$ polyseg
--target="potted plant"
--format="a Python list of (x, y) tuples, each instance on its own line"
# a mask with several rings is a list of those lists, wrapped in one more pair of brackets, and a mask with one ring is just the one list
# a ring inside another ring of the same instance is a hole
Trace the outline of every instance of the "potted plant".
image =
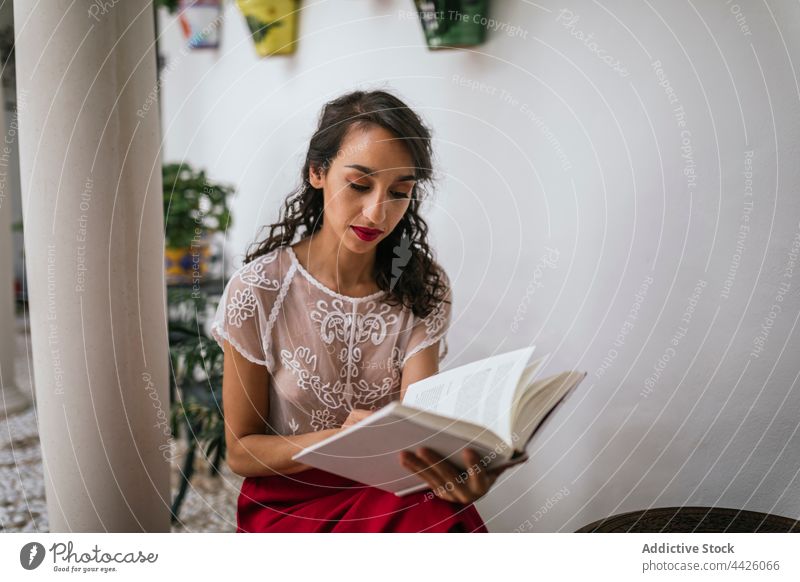
[(167, 285), (197, 283), (207, 272), (210, 253), (210, 235), (232, 225), (227, 199), (235, 190), (232, 186), (210, 181), (203, 170), (195, 170), (186, 162), (163, 165), (164, 210), (165, 222), (165, 264)]

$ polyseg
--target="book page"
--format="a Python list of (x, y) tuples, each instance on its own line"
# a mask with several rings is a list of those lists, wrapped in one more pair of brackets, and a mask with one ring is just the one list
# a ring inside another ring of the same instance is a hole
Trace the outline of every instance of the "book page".
[(402, 404), (478, 424), (490, 429), (511, 445), (512, 436), (511, 409), (518, 383), (535, 348), (533, 346), (480, 360), (442, 373), (409, 385)]
[(540, 380), (535, 383), (536, 388), (527, 394), (528, 398), (523, 398), (519, 412), (515, 419), (515, 431), (521, 438), (523, 443), (527, 443), (533, 435), (544, 427), (545, 421), (551, 417), (555, 409), (559, 407), (566, 398), (587, 376), (587, 372), (566, 371)]
[(550, 354), (546, 354), (526, 366), (520, 379), (519, 384), (520, 389), (516, 395), (514, 402), (511, 408), (511, 418), (517, 419), (518, 408), (522, 399), (526, 397), (527, 391), (531, 389), (534, 383), (534, 380), (538, 375), (545, 362), (549, 359)]

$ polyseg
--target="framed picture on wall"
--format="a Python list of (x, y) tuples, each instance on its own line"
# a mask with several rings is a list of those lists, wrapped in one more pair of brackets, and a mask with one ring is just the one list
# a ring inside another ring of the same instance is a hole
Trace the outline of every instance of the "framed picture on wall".
[(222, 0), (179, 0), (179, 7), (178, 20), (185, 39), (187, 40), (189, 48), (196, 49), (218, 48), (220, 40), (220, 33), (222, 13)]

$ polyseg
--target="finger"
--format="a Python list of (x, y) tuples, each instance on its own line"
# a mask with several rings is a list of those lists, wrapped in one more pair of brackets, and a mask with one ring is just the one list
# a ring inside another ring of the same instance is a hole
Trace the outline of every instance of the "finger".
[(468, 481), (469, 488), (473, 495), (479, 497), (486, 493), (490, 487), (491, 483), (486, 471), (483, 467), (479, 466), (480, 456), (473, 448), (467, 448), (462, 451), (463, 457), (467, 466), (473, 469)]
[(401, 464), (408, 470), (419, 477), (429, 485), (433, 490), (438, 484), (432, 480), (429, 474), (424, 473), (426, 465), (415, 455), (408, 451), (403, 451), (401, 454)]
[(469, 472), (452, 462), (445, 459), (440, 455), (434, 451), (429, 451), (428, 461), (435, 461), (434, 467), (438, 469), (445, 480), (445, 486), (450, 494), (451, 500), (463, 504), (469, 504), (474, 500), (475, 496), (471, 490), (468, 482), (469, 478)]
[(442, 486), (434, 490), (434, 495), (445, 501), (453, 503), (459, 503), (459, 500), (454, 497), (451, 493), (446, 491)]
[(459, 491), (460, 486), (463, 490), (464, 484), (459, 482), (457, 471), (458, 467), (447, 461), (440, 455), (431, 449), (423, 448), (418, 451), (417, 457), (431, 472), (432, 478), (436, 480), (437, 485), (434, 491), (434, 494), (446, 501), (459, 503), (468, 503), (468, 495), (463, 491)]
[(454, 487), (449, 483), (452, 483), (448, 481), (438, 486), (432, 490), (434, 494), (441, 499), (448, 502), (457, 503), (461, 503), (461, 501), (456, 497)]
[(435, 471), (441, 481), (445, 486), (448, 492), (462, 502), (466, 502), (466, 500), (462, 500), (465, 476), (459, 477), (459, 468), (455, 465), (444, 458), (433, 450), (424, 447), (419, 450), (418, 456), (424, 461), (428, 463), (432, 471)]
[(457, 473), (452, 465), (439, 454), (433, 450), (425, 447), (423, 447), (417, 450), (417, 457), (430, 466), (431, 470), (438, 474), (443, 481), (453, 480), (457, 477)]
[(443, 484), (437, 472), (431, 470), (430, 465), (410, 451), (403, 451), (401, 454), (401, 461), (404, 466), (421, 478), (434, 489)]

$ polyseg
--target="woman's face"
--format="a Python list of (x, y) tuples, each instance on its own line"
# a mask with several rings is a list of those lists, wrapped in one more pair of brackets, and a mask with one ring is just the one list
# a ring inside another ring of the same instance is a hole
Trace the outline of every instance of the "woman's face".
[(324, 194), (323, 228), (330, 228), (340, 243), (355, 253), (364, 253), (371, 250), (397, 226), (409, 206), (415, 182), (413, 160), (403, 141), (381, 126), (370, 125), (366, 127), (352, 127), (346, 134), (339, 151), (324, 174), (316, 175), (313, 168), (309, 171), (309, 181), (315, 188), (322, 189)]

